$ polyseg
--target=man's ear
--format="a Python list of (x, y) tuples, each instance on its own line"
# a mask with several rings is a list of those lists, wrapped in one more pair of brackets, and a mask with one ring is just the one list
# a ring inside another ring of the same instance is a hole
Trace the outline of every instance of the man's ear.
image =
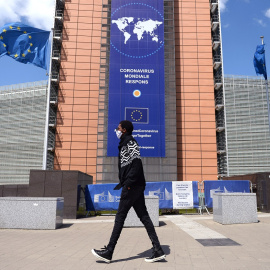
[(124, 127), (123, 129), (123, 133), (126, 133), (127, 131)]

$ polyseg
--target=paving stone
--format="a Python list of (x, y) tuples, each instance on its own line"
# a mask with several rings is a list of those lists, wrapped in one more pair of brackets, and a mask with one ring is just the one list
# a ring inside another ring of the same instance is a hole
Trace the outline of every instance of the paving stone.
[[(95, 270), (104, 269), (130, 270), (145, 269), (150, 270), (193, 269), (227, 269), (269, 269), (270, 261), (270, 237), (269, 230), (270, 214), (259, 214), (260, 223), (229, 225), (222, 225), (213, 221), (212, 216), (193, 216), (185, 215), (186, 223), (202, 229), (206, 228), (242, 245), (234, 246), (204, 246), (168, 218), (162, 217), (164, 225), (156, 228), (162, 246), (167, 256), (165, 261), (150, 264), (145, 262), (144, 258), (150, 255), (151, 243), (144, 228), (124, 228), (115, 250), (112, 263), (108, 264), (97, 260), (91, 253), (92, 248), (100, 248), (107, 244), (113, 227), (113, 217), (92, 217), (80, 220), (75, 223), (53, 231), (42, 230), (38, 231), (32, 230), (0, 230), (0, 270), (7, 270), (44, 270), (53, 269), (78, 270), (91, 269)], [(195, 222), (202, 226), (197, 226)]]

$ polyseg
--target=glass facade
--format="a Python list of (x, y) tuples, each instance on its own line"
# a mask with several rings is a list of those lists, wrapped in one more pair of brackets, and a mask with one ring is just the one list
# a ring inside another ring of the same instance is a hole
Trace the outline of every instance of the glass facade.
[(240, 76), (226, 75), (224, 79), (226, 119), (227, 145), (227, 159), (228, 163), (227, 168), (227, 173), (229, 176), (256, 173), (269, 171), (270, 165), (270, 140), (267, 105), (265, 81), (263, 78), (257, 77)]
[(37, 82), (5, 86), (0, 86), (0, 124), (1, 128), (0, 137), (0, 184), (28, 184), (30, 169), (42, 169), (43, 161), (44, 137), (45, 128), (47, 81), (41, 81)]

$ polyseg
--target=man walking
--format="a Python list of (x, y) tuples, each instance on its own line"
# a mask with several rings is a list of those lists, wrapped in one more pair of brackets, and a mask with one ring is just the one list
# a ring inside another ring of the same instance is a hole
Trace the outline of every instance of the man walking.
[(147, 211), (145, 204), (144, 192), (145, 186), (145, 181), (142, 163), (138, 144), (136, 140), (132, 137), (133, 125), (130, 121), (124, 120), (119, 123), (116, 134), (120, 141), (118, 148), (119, 148), (119, 160), (118, 164), (119, 172), (119, 177), (120, 183), (113, 189), (122, 189), (118, 211), (115, 218), (115, 222), (111, 237), (108, 245), (101, 250), (92, 249), (93, 255), (102, 260), (108, 263), (110, 263), (116, 245), (121, 233), (127, 214), (131, 207), (133, 207), (137, 215), (140, 219), (146, 229), (153, 246), (152, 250), (153, 252), (151, 257), (145, 259), (146, 262), (153, 262), (161, 260), (166, 257), (160, 245), (155, 229)]

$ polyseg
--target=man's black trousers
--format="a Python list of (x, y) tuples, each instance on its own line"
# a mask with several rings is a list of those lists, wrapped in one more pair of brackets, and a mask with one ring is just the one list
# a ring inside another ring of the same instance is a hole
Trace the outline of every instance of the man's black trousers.
[(149, 237), (152, 243), (153, 247), (159, 249), (160, 245), (155, 229), (147, 211), (145, 203), (144, 192), (145, 186), (135, 186), (128, 189), (124, 186), (122, 190), (118, 211), (116, 215), (115, 222), (111, 237), (109, 243), (107, 247), (109, 250), (113, 251), (116, 245), (121, 233), (127, 214), (131, 207), (133, 207), (136, 213), (140, 220), (144, 225), (147, 231)]

